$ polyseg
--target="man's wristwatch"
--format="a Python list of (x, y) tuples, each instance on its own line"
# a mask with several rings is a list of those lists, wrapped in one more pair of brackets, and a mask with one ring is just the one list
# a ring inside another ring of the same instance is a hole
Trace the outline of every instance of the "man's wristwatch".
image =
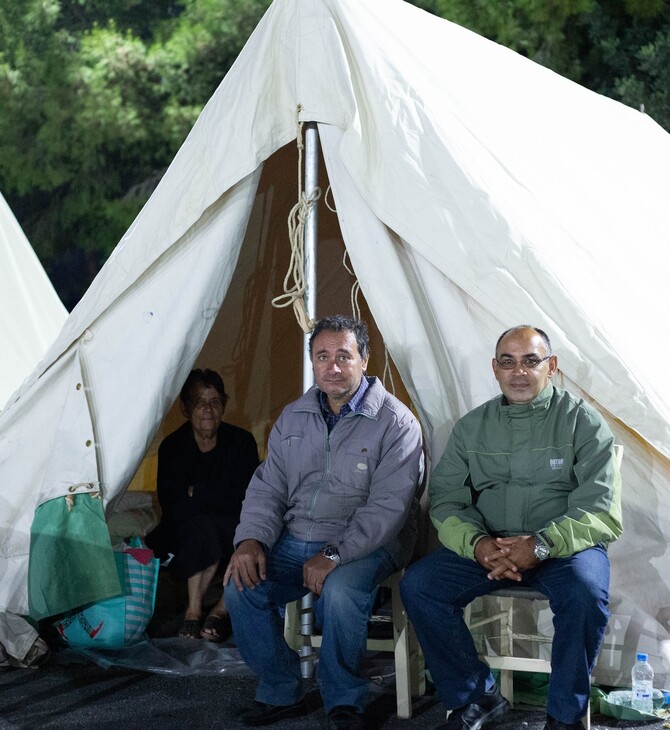
[(338, 566), (341, 564), (341, 558), (338, 551), (337, 547), (330, 545), (325, 545), (321, 550), (321, 554), (325, 557), (331, 560)]
[(550, 555), (550, 551), (548, 547), (544, 544), (540, 538), (536, 535), (534, 539), (534, 555), (539, 561), (543, 561), (547, 559)]

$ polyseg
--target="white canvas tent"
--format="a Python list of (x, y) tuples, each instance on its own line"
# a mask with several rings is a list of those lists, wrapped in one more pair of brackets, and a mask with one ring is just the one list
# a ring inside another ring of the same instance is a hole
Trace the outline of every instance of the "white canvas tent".
[[(670, 496), (670, 388), (663, 366), (670, 217), (670, 136), (646, 116), (586, 90), (501, 47), (397, 0), (275, 0), (193, 129), (160, 184), (66, 324), (55, 344), (0, 418), (0, 604), (0, 609), (26, 613), (29, 534), (34, 514), (80, 485), (101, 484), (107, 508), (128, 484), (198, 354), (221, 350), (220, 365), (234, 393), (229, 411), (262, 438), (288, 392), (297, 396), (300, 332), (288, 322), (291, 314), (272, 315), (268, 301), (283, 273), (273, 234), (283, 223), (285, 197), (294, 197), (294, 158), (288, 146), (296, 136), (296, 118), (317, 122), (337, 215), (330, 217), (318, 245), (328, 261), (343, 240), (373, 317), (420, 416), (433, 459), (439, 457), (455, 419), (498, 391), (489, 369), (494, 341), (504, 327), (528, 321), (549, 330), (559, 357), (561, 384), (586, 396), (607, 417), (624, 449), (624, 537), (612, 547), (612, 619), (595, 679), (613, 684), (627, 675), (635, 649), (649, 651), (661, 683), (670, 667), (670, 566), (665, 558), (669, 530), (662, 509)], [(320, 315), (342, 309), (338, 295), (320, 295)]]
[(0, 193), (0, 353), (0, 410), (10, 396), (30, 373), (56, 337), (67, 317), (67, 313), (30, 244), (4, 197)]

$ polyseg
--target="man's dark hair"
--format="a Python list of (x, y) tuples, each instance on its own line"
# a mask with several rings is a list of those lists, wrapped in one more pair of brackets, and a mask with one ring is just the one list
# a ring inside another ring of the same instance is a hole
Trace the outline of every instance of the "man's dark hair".
[(524, 324), (515, 326), (507, 330), (501, 334), (497, 341), (495, 349), (495, 354), (497, 355), (500, 343), (504, 337), (511, 333), (522, 330), (527, 329), (533, 330), (540, 335), (545, 344), (547, 355), (552, 355), (552, 348), (550, 340), (546, 332), (541, 329), (531, 325)]
[(333, 315), (333, 316), (322, 318), (316, 324), (311, 334), (309, 342), (310, 356), (312, 353), (312, 346), (315, 338), (321, 331), (344, 332), (351, 331), (355, 336), (360, 357), (364, 359), (368, 357), (370, 348), (367, 324), (362, 320), (354, 317), (343, 315)]
[(206, 388), (211, 387), (215, 389), (218, 393), (225, 409), (228, 399), (222, 378), (218, 373), (210, 369), (193, 369), (189, 374), (180, 392), (180, 399), (186, 408), (190, 407), (195, 399), (196, 390), (200, 387)]

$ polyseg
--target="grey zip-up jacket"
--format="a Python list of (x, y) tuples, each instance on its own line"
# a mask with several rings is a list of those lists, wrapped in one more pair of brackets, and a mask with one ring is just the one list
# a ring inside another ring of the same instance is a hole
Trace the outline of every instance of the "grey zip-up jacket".
[(285, 407), (270, 433), (267, 458), (257, 469), (248, 486), (234, 542), (236, 546), (245, 539), (255, 539), (271, 549), (285, 528), (297, 538), (307, 541), (318, 541), (337, 546), (343, 563), (360, 558), (384, 546), (399, 569), (410, 559), (416, 538), (416, 521), (409, 518), (418, 504), (418, 488), (423, 462), (421, 428), (409, 409), (387, 391), (376, 377), (368, 377), (369, 386), (363, 397), (360, 412), (346, 414), (329, 433), (321, 411), (317, 387), (313, 387), (302, 397)]

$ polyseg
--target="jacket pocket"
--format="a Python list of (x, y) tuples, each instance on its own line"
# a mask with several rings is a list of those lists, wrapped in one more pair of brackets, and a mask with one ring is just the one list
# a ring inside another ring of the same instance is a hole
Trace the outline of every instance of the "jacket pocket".
[(379, 462), (379, 445), (371, 445), (367, 442), (352, 440), (347, 440), (333, 456), (332, 461), (333, 475), (335, 479), (333, 490), (343, 496), (353, 495), (355, 499), (360, 498), (360, 491), (368, 495), (373, 475)]
[(294, 496), (297, 489), (318, 481), (322, 478), (325, 470), (324, 453), (314, 447), (302, 432), (293, 432), (282, 439), (281, 445), (288, 486), (289, 500)]

